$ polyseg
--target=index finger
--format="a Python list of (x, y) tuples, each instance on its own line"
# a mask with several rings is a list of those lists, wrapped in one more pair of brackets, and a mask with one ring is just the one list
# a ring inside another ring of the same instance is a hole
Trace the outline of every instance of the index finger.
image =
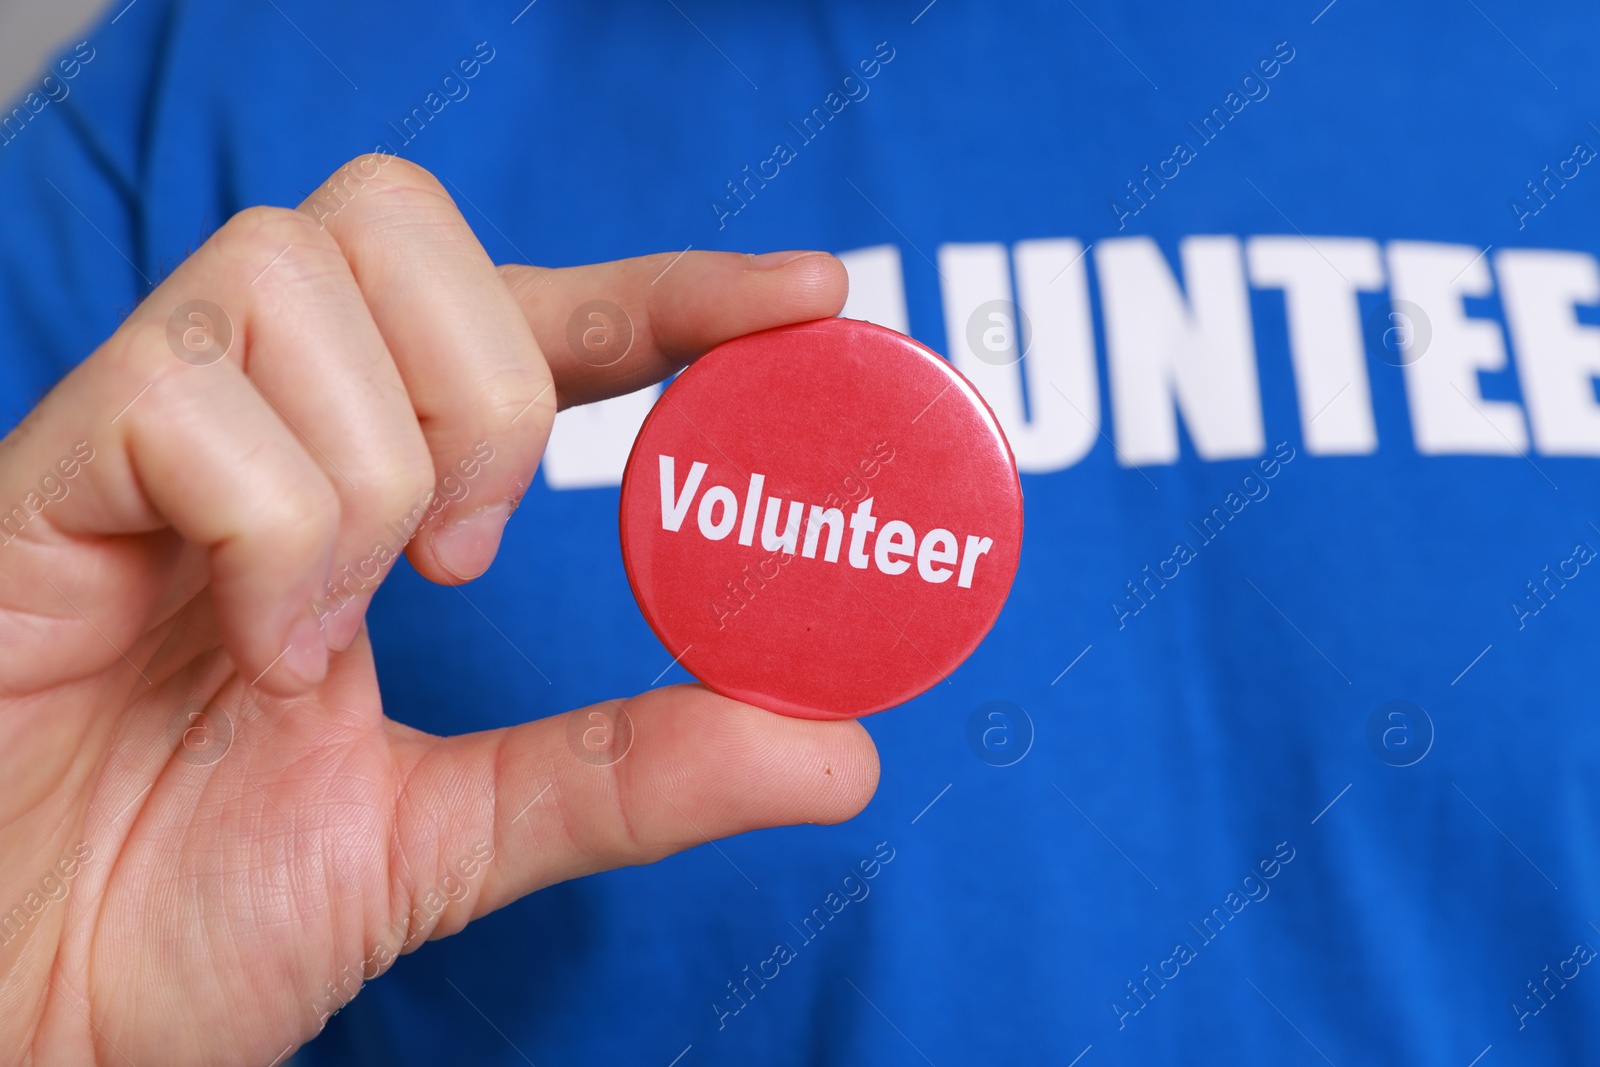
[(499, 270), (527, 318), (553, 376), (559, 406), (565, 408), (631, 392), (666, 378), (720, 342), (760, 330), (836, 315), (843, 306), (849, 284), (843, 264), (832, 255), (812, 250), (758, 254), (691, 252), (657, 254), (590, 266), (550, 269), (519, 265), (502, 266)]

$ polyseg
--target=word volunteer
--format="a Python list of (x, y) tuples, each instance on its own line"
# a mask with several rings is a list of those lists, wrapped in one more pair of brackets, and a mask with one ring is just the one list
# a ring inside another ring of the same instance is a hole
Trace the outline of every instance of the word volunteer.
[[(1388, 432), (1380, 447), (1428, 456), (1600, 456), (1600, 405), (1592, 384), (1600, 366), (1600, 328), (1590, 316), (1600, 301), (1600, 264), (1585, 252), (1418, 241), (1290, 235), (1201, 235), (1177, 239), (1173, 255), (1149, 237), (1043, 238), (1014, 243), (945, 243), (936, 251), (946, 355), (983, 395), (1006, 434), (1022, 474), (1047, 474), (1072, 468), (1101, 444), (1105, 461), (1140, 467), (1178, 463), (1181, 424), (1199, 461), (1247, 459), (1265, 454), (1268, 437), (1297, 420), (1304, 452), (1313, 456), (1362, 456), (1380, 450), (1375, 401), (1393, 397), (1409, 415), (1409, 434)], [(545, 481), (556, 490), (619, 485), (630, 445), (658, 392), (655, 387), (559, 415), (545, 459)], [(938, 343), (925, 327), (912, 332), (900, 250), (883, 244), (840, 254), (851, 279), (845, 314)], [(999, 360), (969, 343), (969, 320), (997, 300), (1016, 307), (1032, 330), (1021, 358)], [(1295, 410), (1283, 410), (1261, 389), (1259, 363), (1277, 362), (1286, 348)], [(1388, 303), (1405, 310), (1404, 327), (1382, 313)]]
[[(851, 532), (847, 558), (851, 568), (866, 569), (870, 564), (886, 575), (897, 576), (909, 571), (913, 555), (918, 576), (928, 583), (940, 584), (957, 575), (957, 587), (970, 589), (978, 560), (994, 546), (991, 538), (969, 534), (959, 550), (957, 535), (940, 527), (928, 531), (919, 539), (909, 523), (891, 519), (878, 530), (878, 519), (872, 515), (873, 496), (859, 502), (847, 521)], [(717, 484), (699, 493), (708, 465), (704, 462), (693, 462), (681, 491), (677, 488), (675, 456), (659, 455), (662, 530), (679, 533), (698, 494), (697, 528), (708, 541), (722, 541), (739, 525), (738, 544), (753, 546), (765, 475), (751, 473), (742, 516), (738, 500), (731, 488)], [(762, 547), (768, 551), (778, 551), (815, 560), (824, 531), (828, 537), (822, 557), (825, 562), (838, 563), (846, 520), (842, 509), (812, 504), (805, 520), (804, 543), (800, 545), (800, 525), (805, 503), (790, 500), (784, 532), (775, 530), (784, 500), (768, 496), (761, 533)], [(869, 552), (867, 541), (875, 531), (877, 535)]]

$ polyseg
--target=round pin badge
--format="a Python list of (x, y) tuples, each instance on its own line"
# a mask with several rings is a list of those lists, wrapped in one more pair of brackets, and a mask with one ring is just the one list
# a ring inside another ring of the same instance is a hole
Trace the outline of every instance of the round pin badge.
[(649, 412), (630, 454), (621, 489), (621, 544), (628, 578), (645, 619), (678, 663), (716, 692), (783, 714), (814, 719), (855, 718), (906, 702), (944, 679), (978, 647), (1004, 605), (1018, 564), (1023, 526), (1022, 494), (1014, 459), (997, 421), (974, 387), (938, 354), (899, 333), (855, 319), (827, 319), (773, 329), (724, 342), (682, 372)]

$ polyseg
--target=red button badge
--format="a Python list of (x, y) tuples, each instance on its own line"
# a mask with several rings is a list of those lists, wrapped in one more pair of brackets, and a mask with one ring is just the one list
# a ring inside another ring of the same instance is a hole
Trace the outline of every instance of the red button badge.
[(690, 366), (665, 391), (643, 424), (629, 458), (621, 489), (621, 543), (629, 581), (648, 624), (684, 668), (719, 693), (780, 713), (815, 719), (854, 718), (905, 702), (945, 678), (978, 646), (1003, 607), (1018, 564), (1023, 523), (1021, 491), (1014, 460), (998, 423), (973, 386), (939, 355), (903, 335), (859, 320), (827, 319), (765, 331), (725, 342)]

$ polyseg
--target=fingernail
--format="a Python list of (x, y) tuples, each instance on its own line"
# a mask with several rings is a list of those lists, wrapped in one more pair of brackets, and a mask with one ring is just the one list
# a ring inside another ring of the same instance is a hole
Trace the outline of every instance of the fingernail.
[(430, 548), (440, 566), (453, 576), (464, 581), (476, 578), (489, 568), (500, 543), (504, 527), (511, 510), (508, 501), (482, 508), (458, 520), (448, 522), (435, 530), (430, 539)]
[(282, 666), (308, 685), (320, 682), (326, 674), (329, 652), (323, 631), (314, 618), (301, 618), (290, 631), (287, 648), (282, 659)]
[(750, 256), (750, 262), (753, 267), (764, 270), (776, 269), (802, 258), (823, 254), (814, 250), (802, 250), (800, 251), (783, 251), (766, 253)]

